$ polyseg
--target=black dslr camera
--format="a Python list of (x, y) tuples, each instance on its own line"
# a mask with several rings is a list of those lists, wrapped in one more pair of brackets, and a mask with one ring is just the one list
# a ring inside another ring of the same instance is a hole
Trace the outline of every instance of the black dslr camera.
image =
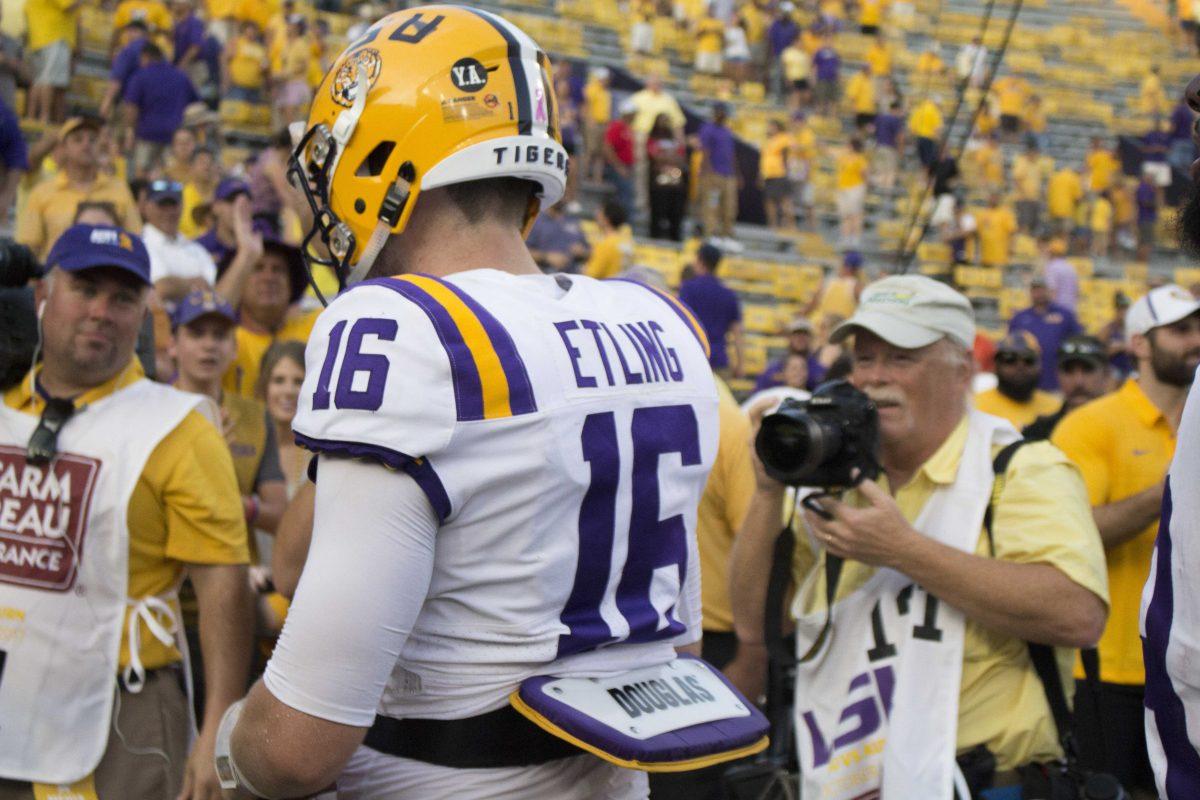
[(788, 485), (814, 487), (833, 492), (853, 486), (865, 478), (875, 478), (880, 470), (876, 456), (879, 445), (879, 425), (876, 407), (868, 397), (846, 381), (834, 381), (821, 386), (807, 402), (787, 398), (775, 412), (764, 417), (755, 442), (756, 451), (767, 473), (773, 478)]

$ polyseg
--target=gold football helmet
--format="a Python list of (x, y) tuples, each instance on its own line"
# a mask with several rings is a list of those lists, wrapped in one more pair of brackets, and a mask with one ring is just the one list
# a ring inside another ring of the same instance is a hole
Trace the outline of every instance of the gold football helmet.
[[(304, 134), (290, 160), (289, 180), (304, 192), (315, 219), (302, 247), (310, 259), (333, 268), (342, 287), (362, 279), (390, 235), (402, 233), (423, 190), (457, 183), (497, 177), (517, 177), (540, 184), (540, 205), (551, 205), (564, 194), (568, 156), (561, 144), (556, 100), (547, 55), (519, 28), (491, 13), (466, 7), (434, 5), (393, 13), (374, 24), (338, 57), (318, 88)], [(319, 235), (332, 257), (328, 259), (311, 256), (309, 245)], [(526, 218), (528, 228), (540, 206), (534, 202)]]

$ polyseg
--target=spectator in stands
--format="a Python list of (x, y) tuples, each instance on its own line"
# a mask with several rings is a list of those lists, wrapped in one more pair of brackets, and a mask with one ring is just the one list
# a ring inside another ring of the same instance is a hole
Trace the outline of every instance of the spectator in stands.
[(161, 166), (161, 171), (165, 176), (178, 183), (183, 184), (189, 179), (193, 160), (197, 147), (196, 135), (189, 128), (181, 127), (174, 134)]
[(222, 295), (238, 312), (238, 355), (234, 364), (225, 375), (224, 389), (248, 397), (253, 397), (263, 356), (272, 343), (279, 341), (306, 342), (319, 313), (319, 309), (305, 310), (298, 304), (307, 285), (307, 272), (299, 249), (276, 238), (264, 237), (261, 242), (261, 256), (247, 268), (239, 264), (235, 255), (232, 263), (222, 269), (219, 263), (220, 279), (224, 285)]
[(604, 140), (606, 130), (612, 118), (612, 98), (609, 90), (610, 74), (606, 67), (596, 67), (591, 70), (584, 91), (583, 129), (584, 153), (582, 170), (594, 182), (602, 181), (605, 164), (604, 153)]
[(1047, 188), (1047, 208), (1054, 234), (1067, 234), (1072, 230), (1077, 213), (1078, 204), (1085, 195), (1079, 173), (1065, 164), (1050, 177)]
[(116, 39), (116, 46), (109, 73), (109, 82), (99, 108), (99, 114), (105, 118), (109, 118), (118, 99), (122, 97), (129, 80), (140, 67), (142, 50), (149, 41), (146, 23), (139, 19), (132, 21), (121, 30)]
[(1137, 208), (1137, 245), (1138, 259), (1144, 262), (1148, 259), (1155, 246), (1156, 227), (1158, 218), (1159, 190), (1155, 185), (1151, 174), (1144, 169), (1135, 194), (1135, 200)]
[(121, 0), (116, 6), (113, 17), (114, 29), (118, 31), (132, 21), (140, 21), (144, 23), (149, 33), (157, 38), (171, 29), (171, 17), (164, 2), (160, 0)]
[(900, 164), (900, 155), (905, 147), (902, 103), (898, 100), (893, 100), (888, 108), (877, 116), (874, 123), (875, 144), (872, 171), (872, 184), (881, 191), (890, 192), (895, 186)]
[(1135, 366), (1125, 331), (1125, 320), (1130, 304), (1129, 298), (1123, 291), (1116, 291), (1113, 295), (1113, 317), (1101, 328), (1100, 337), (1106, 347), (1110, 365), (1114, 372), (1114, 377), (1120, 382), (1133, 372)]
[(793, 143), (788, 155), (789, 178), (793, 188), (793, 207), (799, 211), (807, 227), (813, 230), (816, 226), (816, 218), (814, 208), (815, 193), (810, 181), (812, 162), (816, 155), (817, 141), (815, 133), (808, 124), (807, 115), (802, 111), (793, 113), (789, 132)]
[(240, 221), (248, 231), (252, 218), (249, 185), (237, 176), (221, 179), (213, 191), (211, 206), (214, 225), (203, 235), (196, 239), (212, 256), (215, 263), (219, 264), (238, 248), (236, 223)]
[(929, 169), (936, 163), (938, 156), (938, 142), (943, 126), (943, 118), (938, 105), (940, 99), (935, 96), (927, 96), (911, 111), (907, 123), (908, 131), (914, 136), (918, 158), (922, 166)]
[(1109, 392), (1109, 373), (1105, 348), (1098, 338), (1081, 334), (1065, 340), (1057, 352), (1057, 368), (1062, 402), (1060, 408), (1054, 413), (1040, 416), (1022, 429), (1023, 437), (1032, 440), (1049, 439), (1057, 425), (1066, 414)]
[[(1030, 289), (1031, 306), (1015, 313), (1009, 323), (1009, 332), (1027, 331), (1035, 336), (1041, 353), (1056, 352), (1064, 340), (1083, 331), (1072, 311), (1054, 302), (1044, 277), (1038, 275), (1031, 280)], [(1053, 392), (1058, 388), (1056, 371), (1052, 362), (1042, 362), (1041, 367), (1041, 376), (1038, 382), (1038, 388)]]
[(1027, 105), (1029, 93), (1029, 87), (1026, 81), (1017, 75), (1007, 75), (997, 80), (994, 85), (1000, 116), (1000, 126), (1006, 140), (1010, 142), (1016, 141), (1022, 127), (1024, 110)]
[[(186, 295), (171, 315), (173, 338), (170, 352), (177, 367), (176, 388), (210, 397), (220, 408), (222, 429), (234, 460), (247, 525), (272, 534), (286, 505), (284, 476), (280, 468), (275, 430), (262, 403), (252, 399), (239, 397), (222, 390), (222, 377), (235, 358), (237, 318), (233, 308), (210, 290), (197, 289)], [(253, 557), (255, 550), (252, 536), (250, 548)]]
[(1012, 238), (1018, 229), (1016, 218), (1012, 210), (1001, 202), (1001, 194), (993, 193), (989, 198), (987, 207), (979, 211), (976, 216), (979, 244), (979, 262), (982, 266), (1002, 269), (1009, 265), (1010, 259)]
[(740, 14), (730, 19), (724, 30), (724, 47), (723, 54), (725, 75), (733, 81), (735, 93), (740, 93), (742, 83), (748, 78), (750, 65), (750, 49), (744, 20)]
[(874, 36), (871, 44), (864, 56), (870, 75), (878, 84), (882, 84), (883, 80), (890, 76), (892, 69), (892, 54), (885, 37), (881, 34)]
[(784, 80), (785, 92), (789, 106), (794, 112), (806, 108), (812, 100), (812, 57), (801, 45), (798, 36), (783, 51), (780, 56), (780, 65)]
[(913, 68), (916, 75), (926, 78), (944, 74), (946, 70), (946, 65), (938, 53), (936, 44), (921, 52)]
[(1098, 529), (1106, 550), (1112, 606), (1109, 620), (1098, 646), (1100, 666), (1099, 687), (1078, 684), (1075, 701), (1075, 735), (1082, 767), (1111, 773), (1138, 796), (1156, 796), (1146, 748), (1143, 700), (1146, 679), (1140, 643), (1138, 618), (1142, 589), (1148, 576), (1163, 501), (1164, 479), (1176, 446), (1176, 436), (1183, 404), (1200, 361), (1200, 304), (1179, 286), (1167, 285), (1153, 290), (1133, 304), (1126, 318), (1126, 331), (1137, 362), (1137, 378), (1128, 380), (1118, 391), (1082, 407), (1062, 419), (1051, 438), (1082, 470)]
[(308, 69), (313, 55), (311, 45), (307, 35), (308, 24), (303, 14), (292, 14), (287, 19), (286, 33), (280, 54), (279, 67), (272, 76), (277, 86), (275, 101), (278, 107), (280, 118), (285, 125), (291, 122), (305, 117), (312, 96), (307, 76)]
[[(292, 142), (287, 127), (278, 130), (255, 156), (247, 168), (246, 181), (250, 191), (252, 216), (278, 219), (285, 206), (286, 201), (297, 199), (299, 204), (303, 204), (288, 182), (286, 175), (287, 164), (292, 151)], [(307, 208), (292, 207), (300, 214), (307, 213)]]
[(16, 92), (18, 85), (29, 86), (31, 76), (28, 68), (24, 60), (24, 49), (18, 38), (5, 31), (0, 31), (0, 100), (11, 109), (16, 109)]
[(784, 355), (768, 363), (756, 380), (754, 390), (757, 392), (785, 384), (783, 372), (788, 359), (793, 356), (798, 356), (805, 360), (805, 369), (806, 381), (798, 388), (812, 388), (807, 384), (808, 362), (812, 355), (814, 331), (811, 322), (804, 315), (798, 315), (793, 318), (784, 332), (787, 336), (787, 350)]
[(974, 399), (976, 408), (980, 411), (1007, 419), (1019, 430), (1039, 417), (1056, 411), (1062, 405), (1058, 395), (1037, 389), (1042, 365), (1042, 352), (1036, 339), (1027, 331), (1015, 331), (1007, 335), (996, 345), (994, 366), (997, 383), (996, 387), (976, 394)]
[(171, 0), (171, 10), (174, 24), (172, 33), (173, 45), (173, 63), (185, 72), (198, 90), (206, 84), (209, 78), (207, 68), (202, 57), (206, 38), (206, 28), (204, 22), (197, 14), (192, 0)]
[(1015, 195), (1015, 209), (1020, 232), (1031, 235), (1039, 234), (1042, 198), (1048, 173), (1052, 168), (1052, 161), (1042, 156), (1036, 142), (1027, 142), (1024, 151), (1015, 157), (1012, 166), (1012, 178)]
[(970, 87), (975, 88), (982, 86), (986, 72), (986, 65), (988, 50), (979, 36), (974, 36), (970, 42), (962, 45), (956, 57), (955, 64), (956, 73), (960, 81), (965, 81)]
[(793, 147), (793, 140), (780, 120), (774, 118), (768, 122), (768, 137), (761, 148), (759, 184), (763, 194), (763, 200), (768, 226), (774, 229), (793, 228), (795, 217), (791, 202), (793, 189), (789, 177), (788, 160), (789, 152)]
[(819, 113), (827, 115), (832, 113), (840, 98), (840, 88), (839, 83), (841, 59), (833, 44), (833, 38), (827, 34), (822, 37), (820, 46), (813, 55), (812, 60), (815, 78), (815, 102)]
[(216, 158), (212, 150), (205, 148), (197, 148), (194, 153), (186, 179), (183, 183), (182, 216), (180, 230), (190, 238), (197, 238), (208, 228), (207, 224), (202, 225), (197, 219), (197, 214), (209, 206), (213, 199), (214, 193), (220, 180), (220, 174), (217, 168)]
[(630, 49), (633, 53), (642, 54), (652, 54), (654, 50), (654, 25), (657, 14), (656, 4), (655, 0), (634, 0), (630, 6), (632, 21), (630, 32)]
[(1169, 124), (1170, 136), (1169, 162), (1176, 169), (1186, 174), (1190, 171), (1190, 167), (1197, 156), (1197, 149), (1191, 137), (1196, 115), (1187, 103), (1185, 98), (1181, 98), (1171, 115)]
[(635, 110), (635, 116), (631, 124), (635, 132), (643, 136), (648, 135), (660, 115), (666, 114), (676, 130), (683, 130), (687, 121), (682, 109), (675, 97), (665, 90), (661, 76), (651, 75), (646, 78), (644, 88), (633, 94), (628, 98)]
[(688, 161), (686, 143), (682, 135), (673, 125), (669, 116), (665, 113), (659, 115), (647, 138), (646, 148), (650, 218), (649, 234), (653, 238), (682, 241), (682, 224), (687, 204), (688, 186)]
[(876, 96), (876, 83), (870, 72), (870, 68), (865, 65), (853, 75), (847, 83), (844, 94), (854, 115), (855, 125), (859, 136), (863, 135), (875, 119), (877, 111)]
[(25, 13), (27, 24), (26, 46), (29, 52), (32, 70), (32, 83), (27, 100), (26, 116), (43, 124), (62, 121), (65, 114), (65, 95), (72, 75), (72, 53), (76, 47), (79, 6), (74, 2), (64, 3), (59, 0), (26, 0)]
[(842, 263), (835, 275), (826, 278), (821, 287), (801, 311), (803, 315), (817, 319), (824, 327), (826, 318), (831, 317), (846, 319), (854, 313), (864, 284), (861, 272), (863, 261), (861, 253), (855, 250), (849, 250), (844, 254)]
[(1026, 143), (1034, 143), (1043, 151), (1049, 150), (1050, 142), (1047, 131), (1048, 123), (1041, 96), (1033, 93), (1029, 99), (1028, 105), (1025, 116), (1025, 124), (1026, 128), (1025, 139)]
[(231, 100), (257, 105), (263, 102), (263, 90), (267, 82), (269, 71), (269, 63), (267, 50), (262, 41), (262, 33), (253, 22), (243, 22), (239, 28), (239, 34), (230, 41), (224, 50), (224, 68), (222, 78), (222, 95)]
[(254, 394), (265, 406), (274, 431), (274, 437), (279, 449), (278, 459), (285, 483), (287, 498), (293, 497), (305, 480), (311, 453), (296, 445), (291, 428), (305, 374), (304, 344), (300, 341), (283, 339), (275, 342), (263, 354)]
[(1142, 173), (1150, 172), (1153, 183), (1161, 189), (1171, 185), (1172, 177), (1168, 159), (1171, 140), (1168, 121), (1159, 117), (1155, 117), (1149, 130), (1141, 138), (1141, 147)]
[(738, 211), (738, 195), (742, 182), (736, 154), (734, 137), (727, 124), (730, 107), (719, 101), (713, 105), (712, 119), (702, 125), (692, 145), (703, 150), (704, 159), (700, 177), (700, 196), (705, 234), (709, 237), (720, 237), (727, 250), (738, 246), (733, 240), (734, 226)]
[(1170, 106), (1162, 83), (1160, 66), (1156, 64), (1151, 66), (1149, 71), (1143, 79), (1139, 87), (1138, 104), (1139, 112), (1148, 117), (1157, 117), (1169, 113)]
[(531, 255), (544, 272), (559, 272), (574, 273), (579, 271), (579, 265), (588, 257), (590, 250), (578, 220), (563, 213), (562, 204), (558, 203), (544, 209), (535, 220), (526, 241)]
[(207, 250), (197, 243), (188, 239), (179, 232), (182, 204), (182, 185), (165, 178), (151, 181), (146, 203), (142, 205), (146, 220), (142, 235), (150, 257), (151, 277), (160, 300), (170, 303), (177, 302), (191, 291), (211, 288), (217, 281), (216, 266)]
[(140, 59), (141, 66), (129, 80), (122, 95), (127, 132), (125, 146), (127, 153), (132, 145), (134, 171), (139, 174), (145, 173), (158, 163), (164, 151), (183, 122), (183, 112), (188, 105), (200, 99), (186, 73), (166, 60), (160, 48), (152, 42), (143, 47)]
[(950, 246), (952, 261), (955, 265), (964, 265), (970, 262), (977, 249), (979, 236), (978, 227), (975, 217), (968, 210), (965, 202), (955, 200), (953, 210), (941, 228), (941, 240)]
[(6, 234), (10, 232), (10, 215), (15, 212), (15, 200), (17, 189), (23, 175), (29, 171), (28, 149), (16, 115), (8, 105), (0, 101), (0, 227)]
[[(740, 301), (736, 293), (727, 287), (716, 275), (722, 256), (721, 250), (710, 242), (699, 246), (692, 265), (693, 275), (681, 283), (679, 297), (695, 314), (707, 336), (710, 348), (710, 363), (716, 373), (724, 377), (742, 377), (744, 351)], [(727, 339), (733, 340), (733, 357), (731, 365)]]
[(998, 137), (993, 133), (981, 138), (974, 150), (969, 149), (964, 158), (969, 158), (972, 166), (972, 171), (975, 181), (974, 185), (988, 193), (1001, 192), (1004, 187), (1004, 155), (1000, 148)]
[(1109, 192), (1105, 190), (1093, 196), (1089, 214), (1089, 224), (1091, 239), (1091, 254), (1095, 257), (1107, 256), (1111, 247), (1111, 238), (1114, 214), (1113, 205), (1109, 197)]
[(628, 214), (624, 206), (610, 199), (597, 209), (595, 219), (599, 229), (599, 239), (594, 245), (583, 271), (589, 277), (603, 279), (616, 277), (628, 264), (632, 257), (633, 239), (631, 228), (628, 224)]
[(635, 138), (631, 124), (637, 112), (635, 104), (628, 98), (621, 103), (618, 117), (610, 122), (605, 133), (604, 149), (605, 165), (605, 181), (614, 188), (617, 201), (628, 210), (632, 210), (635, 206), (634, 172), (635, 168)]
[(1120, 162), (1112, 151), (1101, 137), (1092, 137), (1089, 149), (1085, 157), (1085, 162), (1088, 179), (1088, 187), (1091, 191), (1100, 192), (1107, 190), (1113, 185), (1113, 178), (1120, 172), (1121, 166)]
[(59, 171), (41, 182), (30, 192), (18, 220), (16, 235), (17, 240), (31, 247), (39, 258), (44, 259), (54, 242), (71, 224), (77, 205), (84, 200), (101, 200), (113, 203), (120, 215), (123, 228), (140, 232), (141, 222), (134, 200), (125, 182), (102, 172), (100, 168), (98, 146), (101, 123), (94, 118), (76, 117), (64, 123), (58, 131), (56, 155)]
[(795, 9), (794, 4), (786, 0), (775, 9), (773, 17), (767, 31), (767, 39), (771, 65), (769, 77), (774, 89), (781, 98), (785, 98), (792, 87), (786, 83), (785, 66), (783, 60), (784, 51), (800, 39), (800, 30), (793, 17)]
[(848, 149), (843, 150), (836, 158), (836, 203), (839, 223), (840, 246), (851, 248), (860, 247), (865, 214), (866, 178), (869, 165), (864, 153), (862, 139), (851, 137)]
[(723, 68), (723, 51), (724, 47), (725, 25), (714, 13), (711, 5), (706, 9), (704, 17), (697, 21), (693, 34), (695, 41), (695, 60), (694, 67), (696, 72), (711, 75), (721, 75)]
[(1066, 241), (1060, 237), (1055, 237), (1045, 243), (1046, 251), (1048, 258), (1042, 273), (1051, 296), (1052, 302), (1075, 313), (1078, 305), (1079, 295), (1079, 282), (1078, 273), (1066, 257), (1068, 249)]

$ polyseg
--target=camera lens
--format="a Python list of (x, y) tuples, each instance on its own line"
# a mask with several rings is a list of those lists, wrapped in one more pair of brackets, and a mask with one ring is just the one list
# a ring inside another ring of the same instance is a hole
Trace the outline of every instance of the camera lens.
[(806, 414), (775, 413), (764, 418), (756, 442), (756, 450), (769, 474), (779, 480), (794, 484), (799, 483), (842, 447), (842, 438), (840, 430)]

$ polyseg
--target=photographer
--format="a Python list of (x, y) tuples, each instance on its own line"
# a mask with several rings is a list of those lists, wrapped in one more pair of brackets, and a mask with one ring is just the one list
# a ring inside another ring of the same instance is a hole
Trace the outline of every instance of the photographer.
[[(1027, 642), (1055, 646), (1060, 679), (1070, 691), (1073, 648), (1094, 645), (1106, 619), (1107, 592), (1103, 556), (1079, 473), (1058, 450), (1042, 442), (1017, 449), (994, 491), (993, 458), (1018, 436), (1007, 422), (968, 409), (966, 399), (973, 371), (970, 348), (976, 331), (968, 299), (930, 278), (898, 275), (867, 286), (855, 315), (834, 330), (834, 342), (854, 336), (851, 383), (873, 401), (879, 412), (844, 407), (868, 420), (841, 429), (867, 451), (847, 465), (843, 448), (828, 448), (817, 472), (875, 471), (874, 442), (860, 440), (878, 420), (878, 479), (866, 479), (839, 498), (819, 494), (815, 500), (829, 519), (804, 510), (805, 529), (797, 532), (796, 585), (797, 676), (795, 717), (804, 797), (853, 798), (876, 789), (889, 798), (951, 798), (957, 758), (975, 796), (989, 787), (1016, 786), (1042, 770), (1028, 766), (1063, 757), (1046, 696), (1032, 665)], [(783, 523), (785, 489), (757, 459), (757, 491), (734, 547), (730, 579), (740, 656), (727, 670), (747, 695), (757, 696), (767, 658), (764, 640), (765, 581), (774, 540)], [(786, 456), (796, 440), (776, 443)], [(991, 503), (991, 524), (985, 533), (985, 510)], [(827, 596), (827, 576), (836, 580)]]

